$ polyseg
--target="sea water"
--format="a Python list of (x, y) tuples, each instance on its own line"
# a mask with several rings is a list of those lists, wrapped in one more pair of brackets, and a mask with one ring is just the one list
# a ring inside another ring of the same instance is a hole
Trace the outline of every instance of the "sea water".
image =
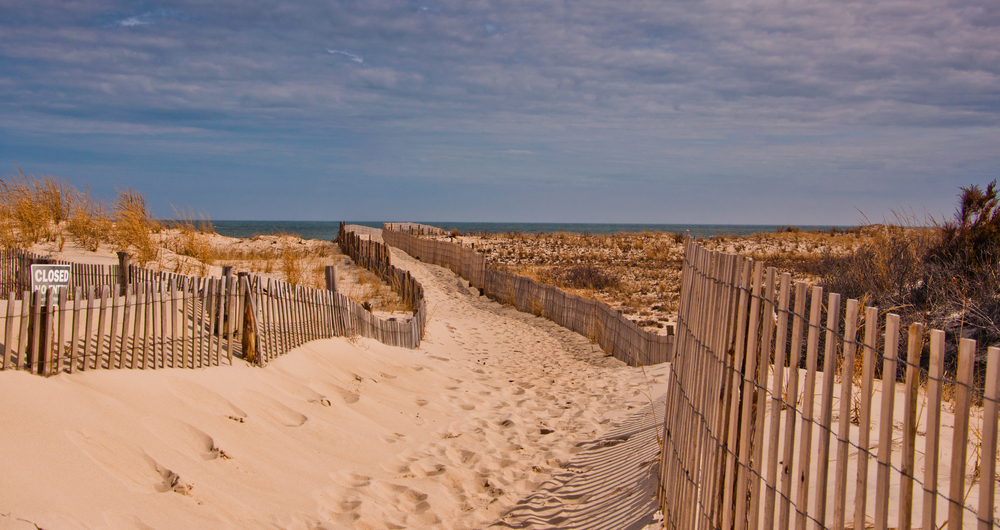
[[(437, 222), (415, 221), (447, 230), (457, 229), (462, 233), (482, 233), (497, 234), (512, 233), (531, 234), (564, 232), (577, 234), (606, 235), (620, 233), (660, 232), (681, 233), (689, 232), (693, 237), (730, 236), (744, 236), (759, 233), (774, 233), (789, 225), (718, 225), (696, 224), (622, 224), (600, 223), (512, 223), (490, 222)], [(212, 220), (217, 234), (232, 237), (249, 238), (257, 234), (292, 234), (308, 239), (331, 240), (335, 238), (340, 224), (334, 221), (254, 221)], [(851, 228), (846, 226), (817, 225), (813, 226), (797, 226), (801, 229), (826, 231)], [(382, 221), (347, 221), (351, 224), (381, 228)]]

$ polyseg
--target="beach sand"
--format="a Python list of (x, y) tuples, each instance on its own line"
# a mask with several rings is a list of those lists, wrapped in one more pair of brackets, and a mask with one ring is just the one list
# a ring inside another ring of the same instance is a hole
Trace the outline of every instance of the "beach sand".
[[(636, 489), (635, 503), (622, 505), (645, 513), (622, 515), (609, 508), (606, 495), (627, 495), (597, 483), (631, 474), (626, 488), (654, 466), (647, 453), (656, 454), (655, 428), (640, 427), (652, 413), (647, 407), (664, 392), (668, 365), (633, 369), (609, 357), (584, 338), (546, 320), (489, 301), (449, 270), (420, 263), (394, 250), (394, 264), (410, 271), (425, 287), (430, 318), (420, 350), (395, 349), (364, 338), (320, 340), (301, 346), (262, 369), (243, 364), (197, 370), (103, 370), (44, 378), (14, 371), (0, 372), (0, 529), (299, 528), (482, 528), (495, 523), (518, 527), (575, 527), (566, 518), (576, 514), (579, 526), (621, 528), (649, 516), (649, 493)], [(646, 434), (632, 437), (634, 447), (621, 456), (626, 443), (600, 443), (622, 428)], [(572, 490), (586, 486), (590, 494), (573, 497)], [(556, 500), (546, 511), (539, 495)]]

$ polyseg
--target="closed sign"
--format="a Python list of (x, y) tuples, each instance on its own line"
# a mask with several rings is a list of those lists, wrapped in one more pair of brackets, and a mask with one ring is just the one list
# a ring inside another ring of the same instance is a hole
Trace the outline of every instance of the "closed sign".
[(50, 289), (57, 289), (61, 287), (69, 287), (71, 270), (71, 265), (57, 265), (31, 264), (31, 274), (32, 290), (37, 291), (44, 291)]

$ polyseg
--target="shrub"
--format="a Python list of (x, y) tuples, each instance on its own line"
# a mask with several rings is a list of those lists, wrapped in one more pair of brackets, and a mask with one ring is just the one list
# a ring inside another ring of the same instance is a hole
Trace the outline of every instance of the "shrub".
[(933, 242), (934, 235), (924, 230), (908, 229), (898, 226), (872, 226), (875, 232), (870, 240), (850, 254), (841, 258), (826, 258), (820, 266), (824, 274), (823, 283), (827, 290), (841, 294), (846, 298), (857, 298), (868, 297), (871, 304), (886, 308), (914, 303), (911, 294), (919, 287), (924, 275), (923, 259)]
[(972, 275), (996, 264), (1000, 255), (1000, 212), (996, 187), (997, 181), (993, 180), (984, 190), (976, 185), (971, 185), (967, 188), (961, 188), (960, 203), (954, 220), (940, 226), (943, 241), (929, 253), (931, 259), (940, 263), (957, 263), (966, 275)]
[(619, 284), (618, 278), (602, 269), (593, 265), (585, 264), (570, 267), (561, 271), (561, 276), (564, 284), (575, 288), (600, 290), (612, 288)]

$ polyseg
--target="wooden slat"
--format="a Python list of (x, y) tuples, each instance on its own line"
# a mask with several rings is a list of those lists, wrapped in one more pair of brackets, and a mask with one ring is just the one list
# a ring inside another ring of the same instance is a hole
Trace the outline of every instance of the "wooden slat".
[(917, 401), (920, 378), (919, 362), (921, 355), (923, 340), (923, 325), (919, 323), (912, 323), (909, 328), (908, 337), (906, 377), (904, 397), (903, 442), (901, 449), (899, 508), (899, 530), (912, 530), (913, 486), (915, 475), (914, 463), (915, 459), (915, 446), (917, 427)]
[[(779, 441), (783, 403), (784, 380), (786, 356), (786, 340), (789, 317), (789, 309), (791, 285), (791, 276), (788, 272), (781, 274), (777, 317), (778, 321), (776, 335), (775, 356), (773, 364), (773, 378), (771, 394), (771, 417), (769, 437), (769, 452), (766, 467), (766, 478), (767, 488), (765, 498), (763, 528), (773, 528), (776, 515), (775, 505), (778, 482)], [(798, 366), (793, 366), (791, 370), (791, 377), (798, 377)]]
[(896, 389), (898, 334), (900, 318), (895, 314), (887, 314), (884, 338), (884, 360), (882, 376), (882, 396), (879, 420), (878, 468), (876, 482), (876, 491), (875, 530), (887, 530), (890, 495), (891, 463), (894, 408), (894, 400)]
[(237, 278), (232, 276), (228, 278), (227, 299), (226, 307), (228, 308), (227, 349), (227, 357), (230, 365), (233, 365), (233, 358), (235, 347), (235, 339), (238, 328), (238, 313)]
[[(103, 284), (100, 288), (100, 302), (98, 320), (98, 327), (96, 335), (95, 362), (95, 369), (103, 368), (104, 350), (105, 340), (107, 336), (105, 329), (107, 318), (109, 291), (109, 287)], [(108, 368), (111, 368), (111, 353), (109, 348), (109, 355)]]
[(929, 528), (937, 523), (938, 479), (938, 469), (940, 426), (940, 414), (942, 395), (942, 384), (944, 366), (945, 336), (944, 332), (939, 330), (931, 330), (929, 334), (930, 340), (930, 360), (927, 402), (927, 409), (928, 413), (925, 440), (925, 462), (924, 466), (922, 528)]
[(795, 313), (792, 317), (792, 340), (790, 346), (791, 353), (788, 365), (788, 382), (785, 386), (785, 395), (780, 397), (780, 402), (786, 411), (785, 432), (781, 462), (781, 496), (778, 506), (778, 525), (782, 528), (789, 528), (789, 521), (791, 513), (792, 485), (795, 481), (795, 477), (792, 473), (795, 456), (795, 423), (797, 418), (796, 409), (799, 393), (799, 367), (802, 362), (802, 331), (803, 325), (806, 321), (805, 313), (806, 309), (806, 284), (801, 282), (795, 282)]
[(126, 364), (126, 357), (129, 350), (128, 343), (130, 324), (130, 318), (132, 311), (132, 307), (134, 304), (134, 287), (131, 285), (126, 285), (125, 290), (125, 295), (123, 301), (122, 331), (120, 338), (120, 346), (118, 368), (128, 367), (132, 364)]
[(152, 283), (147, 282), (144, 285), (145, 294), (144, 299), (143, 318), (142, 359), (141, 369), (146, 369), (152, 361), (152, 367), (155, 368), (156, 359), (155, 356), (155, 336), (153, 336), (153, 329), (155, 321), (155, 317), (153, 313), (155, 305), (155, 289)]
[(835, 293), (829, 293), (827, 304), (828, 309), (827, 316), (824, 359), (824, 373), (821, 404), (820, 409), (820, 428), (818, 441), (819, 445), (817, 457), (816, 476), (815, 516), (818, 526), (825, 527), (826, 521), (829, 481), (830, 450), (833, 403), (839, 338), (837, 332), (840, 323), (841, 299), (840, 295)]
[(0, 365), (0, 369), (4, 369), (13, 368), (11, 361), (11, 354), (14, 344), (14, 325), (16, 320), (14, 310), (15, 300), (15, 296), (14, 292), (9, 292), (7, 296), (5, 330), (5, 337), (2, 360), (3, 364)]
[(123, 353), (123, 349), (118, 349), (118, 336), (119, 320), (118, 301), (120, 297), (118, 287), (112, 287), (110, 291), (110, 331), (108, 345), (108, 350), (109, 354), (108, 361), (108, 369), (121, 368), (121, 358), (120, 357)]
[(859, 449), (857, 459), (857, 469), (855, 495), (854, 528), (865, 527), (867, 520), (868, 466), (871, 455), (870, 450), (871, 416), (871, 403), (873, 390), (874, 364), (877, 345), (878, 317), (878, 309), (874, 307), (867, 307), (865, 319), (865, 336), (862, 361), (862, 382), (859, 406)]
[(60, 287), (58, 291), (58, 301), (56, 346), (53, 356), (53, 364), (51, 374), (59, 374), (62, 370), (63, 360), (65, 356), (65, 351), (64, 346), (66, 337), (65, 330), (68, 315), (70, 311), (68, 307), (69, 292), (67, 287)]
[(210, 337), (209, 333), (210, 323), (208, 322), (210, 305), (209, 301), (210, 295), (210, 283), (207, 278), (199, 280), (199, 290), (197, 298), (199, 304), (199, 308), (197, 312), (198, 322), (198, 337), (197, 365), (199, 368), (209, 366), (209, 358), (208, 351), (210, 347)]
[(806, 346), (806, 374), (803, 385), (802, 414), (802, 422), (800, 438), (800, 445), (799, 468), (797, 476), (798, 482), (798, 490), (796, 500), (796, 529), (804, 530), (806, 526), (808, 507), (809, 488), (811, 469), (814, 404), (815, 398), (815, 383), (818, 358), (819, 327), (821, 322), (822, 302), (822, 288), (815, 285), (812, 289), (809, 318), (809, 327)]
[(131, 346), (132, 354), (129, 369), (141, 368), (140, 359), (142, 352), (141, 335), (143, 318), (145, 303), (145, 289), (144, 284), (138, 283), (133, 284), (134, 290), (133, 323), (133, 327)]
[(166, 282), (160, 281), (158, 291), (160, 300), (158, 305), (160, 317), (160, 336), (159, 341), (160, 345), (159, 360), (159, 368), (167, 368), (168, 363), (167, 358), (168, 358), (169, 330), (173, 322), (173, 316), (169, 309), (169, 297)]
[(846, 508), (849, 448), (849, 439), (851, 412), (852, 388), (856, 350), (857, 323), (859, 304), (857, 300), (849, 299), (847, 303), (844, 342), (844, 358), (841, 371), (840, 404), (839, 413), (838, 438), (833, 513), (833, 529), (838, 530), (844, 530), (846, 521)]
[(43, 335), (41, 328), (41, 312), (45, 293), (40, 291), (33, 291), (31, 294), (31, 326), (30, 330), (31, 338), (26, 358), (27, 360), (25, 368), (31, 373), (41, 373), (37, 368), (40, 364), (41, 351), (43, 350), (41, 343)]
[(178, 322), (182, 325), (185, 323), (183, 317), (178, 311), (178, 287), (176, 279), (171, 279), (169, 283), (168, 291), (170, 310), (169, 324), (170, 364), (171, 368), (175, 369), (179, 367), (178, 360), (178, 350), (180, 345), (178, 342)]
[(218, 364), (214, 342), (216, 326), (217, 311), (217, 307), (215, 302), (217, 297), (217, 281), (214, 279), (206, 279), (206, 296), (205, 300), (207, 317), (206, 337), (207, 341), (206, 356), (206, 365), (210, 366), (214, 366)]
[(95, 288), (92, 284), (87, 290), (85, 327), (83, 335), (84, 345), (83, 350), (82, 369), (86, 371), (90, 362), (91, 357), (93, 354), (91, 348), (91, 338), (94, 333), (93, 326), (93, 321)]
[(193, 325), (191, 293), (191, 288), (192, 282), (190, 278), (184, 277), (181, 284), (181, 306), (182, 310), (181, 323), (180, 363), (183, 368), (194, 368), (193, 354), (189, 359), (189, 354), (192, 345), (191, 334), (190, 330)]
[(987, 353), (987, 364), (985, 381), (984, 406), (982, 424), (982, 442), (980, 448), (981, 465), (979, 486), (978, 521), (977, 526), (978, 530), (988, 530), (993, 528), (993, 524), (995, 504), (994, 497), (996, 482), (993, 478), (996, 474), (998, 414), (1000, 414), (1000, 362), (1000, 348), (990, 346)]
[[(965, 478), (967, 458), (969, 429), (969, 418), (972, 401), (973, 372), (976, 353), (976, 340), (960, 339), (955, 389), (954, 423), (950, 480), (949, 487), (948, 527), (958, 529), (963, 528), (965, 492)], [(996, 480), (992, 475), (985, 480)]]
[(761, 296), (761, 290), (763, 283), (763, 264), (756, 263), (754, 273), (753, 291), (749, 322), (749, 329), (745, 356), (746, 362), (746, 369), (743, 376), (743, 388), (740, 399), (742, 406), (740, 433), (739, 459), (737, 470), (737, 490), (735, 516), (735, 530), (742, 530), (746, 528), (747, 506), (747, 497), (743, 492), (749, 492), (750, 470), (750, 435), (752, 423), (749, 419), (752, 411), (754, 390), (753, 385), (753, 375), (756, 371), (757, 361), (760, 355), (758, 347), (759, 332), (758, 325), (760, 316)]

